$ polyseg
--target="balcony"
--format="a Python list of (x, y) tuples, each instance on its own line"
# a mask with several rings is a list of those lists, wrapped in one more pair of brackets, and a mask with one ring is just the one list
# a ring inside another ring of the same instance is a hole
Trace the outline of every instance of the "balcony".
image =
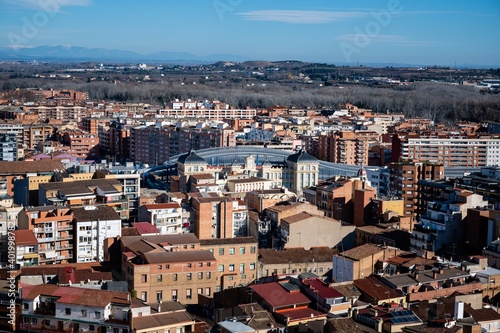
[(63, 240), (71, 240), (73, 239), (73, 235), (60, 235), (62, 236), (57, 236), (56, 240), (60, 241)]
[(48, 237), (40, 238), (42, 237), (37, 237), (37, 239), (39, 243), (50, 242), (54, 242), (55, 240), (55, 238), (53, 237)]
[(58, 230), (71, 230), (73, 229), (73, 225), (63, 225), (59, 226), (58, 224), (57, 229)]

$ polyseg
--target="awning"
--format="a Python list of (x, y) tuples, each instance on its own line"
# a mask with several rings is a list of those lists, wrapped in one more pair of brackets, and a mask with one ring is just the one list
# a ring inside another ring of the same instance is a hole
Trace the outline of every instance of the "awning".
[(56, 258), (57, 254), (56, 255), (56, 251), (47, 251), (45, 254), (45, 256), (47, 259), (52, 258)]
[(27, 254), (25, 254), (24, 253), (23, 258), (26, 259), (38, 258), (38, 254), (36, 253), (31, 253)]

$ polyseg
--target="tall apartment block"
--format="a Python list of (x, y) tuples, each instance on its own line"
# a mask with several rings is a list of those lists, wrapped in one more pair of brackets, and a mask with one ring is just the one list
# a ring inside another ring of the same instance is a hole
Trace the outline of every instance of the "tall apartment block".
[(151, 165), (159, 165), (175, 155), (187, 152), (192, 149), (198, 150), (208, 148), (219, 147), (236, 146), (236, 141), (233, 129), (193, 128), (162, 127), (150, 126), (139, 126), (130, 128), (130, 158), (135, 161), (147, 163)]
[(18, 221), (19, 229), (32, 230), (39, 243), (38, 249), (39, 257), (38, 262), (41, 264), (51, 264), (68, 263), (73, 261), (74, 236), (73, 231), (73, 221), (74, 215), (70, 208), (66, 206), (40, 206), (36, 207), (25, 207), (19, 214)]
[(392, 161), (395, 162), (407, 160), (411, 160), (417, 162), (425, 162), (440, 163), (447, 167), (451, 167), (455, 166), (476, 168), (481, 166), (500, 165), (500, 137), (496, 136), (465, 136), (431, 135), (427, 136), (421, 135), (393, 135), (393, 152)]
[(319, 159), (337, 163), (353, 165), (368, 165), (369, 140), (378, 137), (378, 133), (362, 131), (358, 132), (348, 131), (340, 131), (338, 132), (333, 132), (327, 135), (318, 136), (318, 149)]
[(388, 195), (394, 197), (401, 197), (404, 201), (404, 215), (415, 219), (418, 201), (418, 180), (432, 180), (444, 178), (444, 166), (439, 164), (419, 163), (391, 163), (388, 167), (390, 178)]

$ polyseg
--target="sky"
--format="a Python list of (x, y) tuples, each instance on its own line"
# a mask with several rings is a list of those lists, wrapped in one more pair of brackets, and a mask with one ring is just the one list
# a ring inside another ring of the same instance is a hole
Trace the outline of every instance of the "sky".
[(164, 51), (187, 52), (200, 56), (215, 54), (231, 54), (254, 60), (295, 60), (347, 64), (387, 63), (394, 64), (465, 66), (500, 66), (500, 1), (494, 0), (320, 0), (152, 0), (144, 1), (111, 0), (0, 0), (0, 47), (30, 47), (44, 45), (64, 45), (126, 50), (146, 54)]

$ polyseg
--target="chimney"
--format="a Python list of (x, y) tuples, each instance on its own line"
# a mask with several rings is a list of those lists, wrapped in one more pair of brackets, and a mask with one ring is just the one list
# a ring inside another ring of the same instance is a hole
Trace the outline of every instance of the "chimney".
[(162, 300), (160, 300), (162, 299), (158, 300), (158, 308), (157, 309), (158, 313), (161, 313), (161, 308)]
[(437, 279), (438, 272), (434, 271), (433, 272), (433, 279)]
[(455, 311), (454, 315), (456, 320), (460, 320), (463, 319), (464, 315), (464, 302), (462, 301), (458, 301), (460, 302), (455, 302)]

